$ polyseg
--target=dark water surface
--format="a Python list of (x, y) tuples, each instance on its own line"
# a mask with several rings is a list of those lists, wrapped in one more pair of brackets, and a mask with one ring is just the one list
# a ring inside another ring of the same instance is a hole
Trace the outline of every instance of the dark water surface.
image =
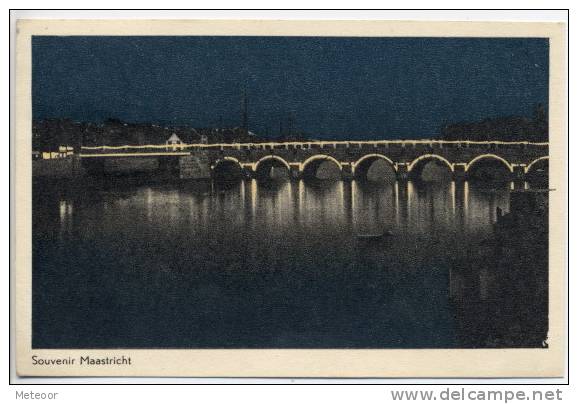
[[(303, 348), (373, 347), (398, 348), (486, 346), (493, 335), (478, 335), (498, 309), (492, 299), (492, 285), (479, 245), (491, 235), (497, 206), (508, 212), (511, 183), (479, 184), (468, 182), (413, 183), (268, 181), (245, 180), (230, 184), (204, 183), (140, 184), (129, 181), (106, 185), (96, 182), (68, 187), (34, 183), (33, 274), (33, 347), (42, 348), (169, 347), (280, 347)], [(389, 230), (392, 235), (373, 241), (359, 239), (358, 234), (378, 234)], [(464, 301), (475, 300), (475, 313)]]

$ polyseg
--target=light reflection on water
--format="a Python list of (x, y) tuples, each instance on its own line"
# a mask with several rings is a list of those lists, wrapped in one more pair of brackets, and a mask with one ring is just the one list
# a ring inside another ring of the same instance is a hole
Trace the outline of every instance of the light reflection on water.
[[(199, 188), (193, 187), (169, 188), (157, 186), (146, 186), (120, 192), (103, 192), (100, 200), (82, 206), (104, 213), (91, 226), (120, 227), (119, 218), (129, 230), (134, 225), (146, 223), (162, 231), (172, 232), (179, 228), (215, 228), (221, 225), (254, 228), (266, 228), (272, 231), (297, 228), (313, 232), (320, 229), (337, 227), (355, 233), (377, 233), (384, 230), (393, 230), (416, 234), (426, 234), (435, 230), (477, 232), (487, 232), (496, 219), (496, 207), (508, 212), (510, 183), (486, 185), (463, 182), (442, 182), (429, 184), (421, 183), (417, 185), (410, 181), (390, 183), (329, 182), (309, 183), (302, 181), (259, 184), (255, 179), (243, 181), (221, 188), (217, 185)], [(69, 196), (59, 200), (59, 227), (66, 228), (72, 224), (75, 212), (79, 215), (78, 220), (93, 219), (89, 211), (74, 212), (73, 207), (79, 196)]]
[[(490, 234), (498, 207), (508, 213), (510, 183), (488, 184), (461, 182), (416, 183), (327, 182), (262, 182), (247, 180), (232, 184), (194, 183), (159, 185), (134, 185), (113, 189), (99, 187), (60, 193), (48, 193), (34, 202), (35, 279), (40, 279), (38, 295), (55, 305), (35, 305), (36, 346), (93, 346), (304, 347), (376, 346), (389, 347), (459, 347), (449, 296), (460, 281), (452, 271), (452, 263), (476, 242)], [(386, 231), (393, 234), (378, 244), (365, 244), (355, 237), (361, 234), (380, 234)], [(88, 328), (97, 326), (104, 330), (97, 339)], [(59, 329), (50, 328), (52, 323), (61, 325)], [(130, 328), (123, 323), (130, 317)], [(487, 294), (485, 282), (481, 293)]]

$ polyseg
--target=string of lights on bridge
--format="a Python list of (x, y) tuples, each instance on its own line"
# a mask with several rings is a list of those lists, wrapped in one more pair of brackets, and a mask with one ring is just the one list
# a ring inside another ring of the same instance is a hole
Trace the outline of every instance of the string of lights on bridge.
[(134, 149), (165, 149), (169, 147), (182, 149), (193, 148), (232, 148), (255, 147), (296, 146), (311, 146), (316, 145), (321, 146), (344, 145), (415, 145), (419, 144), (454, 145), (458, 145), (462, 144), (469, 145), (519, 145), (548, 146), (549, 142), (510, 141), (481, 141), (459, 140), (377, 140), (375, 141), (321, 141), (299, 142), (261, 142), (257, 143), (253, 142), (245, 143), (214, 143), (210, 144), (202, 143), (192, 143), (188, 144), (184, 143), (177, 144), (133, 145), (111, 146), (106, 145), (96, 146), (82, 146), (81, 150), (111, 150)]

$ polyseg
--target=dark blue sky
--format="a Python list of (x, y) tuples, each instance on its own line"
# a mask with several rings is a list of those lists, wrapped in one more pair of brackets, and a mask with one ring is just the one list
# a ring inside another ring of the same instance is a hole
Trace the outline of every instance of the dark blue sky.
[(296, 128), (316, 137), (361, 139), (426, 137), (437, 134), (442, 124), (510, 115), (531, 116), (535, 103), (548, 104), (548, 39), (413, 38), (229, 37), (34, 37), (32, 42), (33, 56), (33, 115), (35, 119), (62, 117), (95, 122), (111, 117), (127, 121), (203, 127), (240, 125), (242, 93), (246, 85), (249, 102), (249, 128), (257, 134), (268, 129), (274, 135), (278, 134), (280, 121), (293, 114)]

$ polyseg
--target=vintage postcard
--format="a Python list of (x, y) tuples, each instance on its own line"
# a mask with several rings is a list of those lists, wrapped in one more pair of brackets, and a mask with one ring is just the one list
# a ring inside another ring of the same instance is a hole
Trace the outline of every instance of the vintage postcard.
[(20, 20), (17, 25), (15, 166), (16, 262), (14, 266), (17, 373), (22, 376), (428, 377), (559, 377), (564, 374), (566, 349), (566, 234), (566, 26), (554, 23), (410, 22), (370, 21)]

